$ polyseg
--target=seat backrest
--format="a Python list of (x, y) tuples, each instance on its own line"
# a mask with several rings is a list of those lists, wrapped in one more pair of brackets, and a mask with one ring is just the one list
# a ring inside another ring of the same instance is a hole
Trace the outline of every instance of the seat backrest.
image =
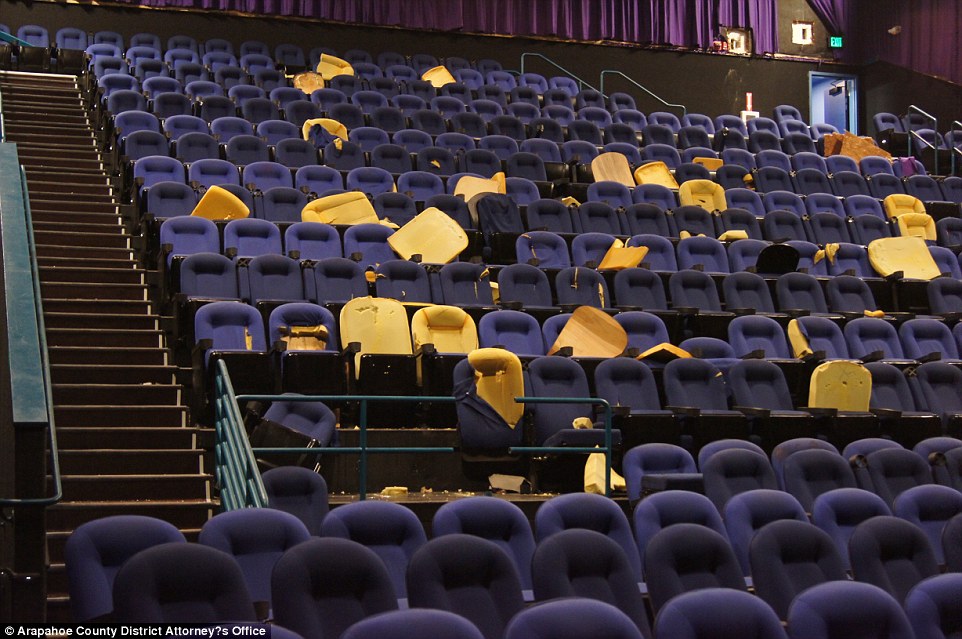
[(792, 355), (784, 331), (774, 319), (760, 315), (747, 315), (734, 318), (728, 328), (728, 340), (738, 356), (743, 356), (756, 351), (762, 351), (764, 358), (775, 359), (791, 359)]
[(339, 324), (341, 328), (341, 346), (345, 347), (352, 342), (359, 342), (361, 346), (358, 357), (366, 353), (381, 353), (409, 355), (413, 353), (407, 316), (402, 304), (397, 299), (362, 297), (349, 300), (341, 310)]
[(384, 563), (373, 550), (349, 539), (324, 537), (309, 540), (287, 551), (276, 564), (271, 578), (273, 611), (277, 623), (303, 636), (340, 636), (348, 628), (361, 619), (380, 613), (397, 609), (397, 596)]
[(72, 618), (78, 621), (88, 620), (110, 613), (114, 607), (112, 594), (114, 580), (118, 571), (126, 560), (147, 548), (164, 543), (186, 543), (183, 534), (174, 526), (164, 521), (144, 516), (125, 515), (100, 518), (78, 526), (67, 539), (64, 552)]
[(550, 307), (552, 302), (550, 284), (546, 275), (542, 270), (529, 264), (514, 264), (501, 269), (498, 275), (499, 292), (502, 302), (518, 302), (524, 306), (539, 307)]
[(816, 500), (820, 495), (836, 489), (856, 487), (856, 480), (849, 463), (836, 452), (820, 449), (799, 450), (787, 458), (784, 465), (784, 476), (785, 490), (796, 498), (807, 513), (812, 511)]
[[(788, 623), (791, 639), (827, 639), (831, 637), (855, 636), (884, 637), (888, 639), (910, 639), (915, 636), (902, 608), (900, 602), (882, 590), (869, 584), (846, 581), (830, 581), (812, 587), (799, 594), (789, 610)], [(873, 619), (872, 630), (865, 634), (865, 618)]]
[[(531, 395), (535, 397), (556, 397), (585, 398), (589, 397), (588, 382), (584, 370), (571, 359), (554, 357), (540, 357), (531, 362), (528, 369)], [(541, 445), (558, 431), (571, 428), (575, 418), (592, 416), (590, 405), (577, 403), (563, 404), (546, 403), (537, 405), (531, 410), (534, 420), (535, 440)]]
[(885, 500), (888, 505), (892, 507), (897, 497), (908, 488), (932, 483), (932, 476), (927, 462), (918, 455), (912, 451), (900, 448), (889, 448), (877, 450), (866, 455), (865, 460), (873, 491)]
[(498, 545), (511, 556), (519, 573), (522, 589), (531, 589), (531, 558), (535, 549), (533, 532), (527, 518), (517, 505), (504, 500), (482, 496), (447, 503), (437, 510), (432, 520), (432, 537), (437, 537), (450, 534), (468, 534), (486, 539)]
[(722, 311), (721, 303), (715, 283), (709, 274), (700, 271), (690, 270), (683, 270), (672, 274), (669, 278), (668, 287), (673, 306), (694, 308), (704, 311)]
[(638, 577), (618, 543), (603, 534), (593, 530), (581, 529), (568, 529), (556, 533), (541, 541), (534, 554), (532, 564), (534, 595), (537, 600), (542, 601), (563, 597), (584, 597), (606, 602), (616, 607), (630, 617), (645, 636), (650, 634), (644, 602), (637, 587)]
[(575, 529), (589, 529), (604, 535), (616, 543), (624, 553), (636, 582), (640, 580), (641, 575), (638, 551), (633, 539), (630, 523), (622, 510), (608, 498), (590, 493), (573, 493), (554, 497), (540, 506), (535, 516), (535, 533), (539, 543), (564, 530)]
[(898, 601), (904, 601), (907, 594), (915, 585), (924, 579), (939, 574), (938, 565), (928, 540), (922, 530), (906, 520), (891, 516), (877, 516), (866, 520), (856, 527), (849, 541), (849, 551), (854, 579), (872, 584), (886, 591)]
[(309, 532), (300, 520), (293, 515), (270, 508), (258, 509), (244, 509), (222, 512), (206, 522), (201, 529), (198, 539), (200, 544), (217, 549), (233, 557), (243, 572), (245, 583), (253, 601), (269, 602), (271, 593), (270, 574), (276, 562), (286, 550), (310, 538)]
[(942, 543), (943, 529), (949, 520), (962, 512), (962, 494), (948, 486), (924, 484), (906, 489), (894, 500), (893, 515), (915, 524), (926, 535), (939, 565), (945, 565), (945, 555)]
[(515, 354), (525, 356), (540, 356), (545, 354), (545, 347), (541, 330), (536, 320), (529, 314), (513, 310), (503, 310), (482, 315), (478, 326), (480, 346), (487, 348), (498, 346), (502, 347)]
[(740, 493), (762, 488), (767, 489), (777, 489), (777, 483), (773, 470), (765, 454), (743, 449), (727, 449), (716, 453), (706, 460), (702, 468), (705, 479), (706, 494), (721, 511), (732, 497)]
[[(633, 512), (633, 519), (635, 539), (641, 556), (643, 573), (646, 573), (644, 564), (648, 544), (653, 536), (667, 527), (682, 523), (705, 526), (723, 536), (727, 535), (720, 513), (707, 497), (698, 493), (679, 490), (669, 490), (649, 495), (637, 503)], [(649, 472), (656, 474), (684, 472), (694, 472), (694, 463), (689, 453), (687, 458), (677, 451), (663, 448), (672, 445), (664, 444), (646, 444), (633, 448), (630, 452), (653, 446), (661, 447), (649, 462), (653, 467)], [(681, 459), (682, 463), (678, 465), (671, 464), (671, 459)], [(661, 468), (662, 463), (655, 463), (659, 459), (667, 464), (668, 468)], [(634, 459), (630, 460), (626, 454), (625, 463), (631, 460), (634, 467)], [(662, 451), (669, 453), (662, 457)]]
[(844, 487), (827, 491), (816, 497), (812, 507), (812, 520), (815, 525), (829, 534), (840, 553), (846, 566), (850, 566), (849, 551), (849, 540), (857, 525), (873, 517), (884, 515), (891, 515), (890, 509), (880, 497), (868, 491), (852, 487)]
[(142, 551), (128, 559), (117, 573), (114, 583), (114, 611), (116, 619), (122, 623), (142, 622), (157, 623), (186, 622), (214, 623), (226, 618), (241, 621), (256, 621), (257, 617), (240, 568), (231, 556), (219, 550), (198, 544), (178, 542), (155, 545)]
[(794, 520), (808, 524), (808, 518), (803, 508), (794, 497), (783, 491), (771, 489), (755, 489), (733, 495), (725, 505), (723, 516), (730, 541), (744, 573), (748, 575), (751, 571), (749, 560), (749, 547), (756, 532), (771, 522), (783, 520)]
[(407, 578), (409, 604), (413, 607), (427, 607), (450, 611), (465, 617), (479, 627), (485, 639), (499, 639), (510, 619), (524, 607), (519, 577), (513, 561), (503, 549), (493, 542), (476, 536), (463, 534), (450, 534), (434, 538), (415, 553), (411, 560)]
[(775, 364), (762, 360), (753, 359), (740, 361), (730, 368), (728, 372), (728, 380), (735, 404), (741, 406), (747, 406), (773, 410), (793, 410), (793, 406), (787, 382), (780, 368)]
[(427, 542), (423, 526), (411, 510), (389, 502), (367, 501), (350, 504), (344, 508), (330, 511), (321, 524), (322, 537), (339, 537), (357, 542), (372, 550), (384, 563), (398, 596), (402, 597), (406, 594), (405, 575), (411, 556)]
[(649, 540), (645, 553), (645, 580), (648, 586), (651, 604), (656, 613), (672, 598), (683, 593), (699, 589), (720, 587), (745, 590), (745, 581), (737, 560), (726, 538), (721, 534), (703, 525), (688, 523), (679, 523), (664, 528)]

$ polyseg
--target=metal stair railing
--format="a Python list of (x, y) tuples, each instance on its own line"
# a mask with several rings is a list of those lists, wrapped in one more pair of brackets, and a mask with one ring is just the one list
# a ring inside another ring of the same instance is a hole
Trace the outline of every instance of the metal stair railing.
[(680, 109), (682, 116), (687, 115), (687, 108), (681, 104), (671, 103), (662, 98), (637, 81), (619, 70), (607, 69), (602, 71), (599, 77), (600, 92), (605, 94), (605, 78), (612, 75), (621, 77), (660, 103), (667, 107)]

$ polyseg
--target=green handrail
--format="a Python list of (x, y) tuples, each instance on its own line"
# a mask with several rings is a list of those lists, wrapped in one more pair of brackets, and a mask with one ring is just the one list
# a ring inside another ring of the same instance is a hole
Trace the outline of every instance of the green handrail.
[(629, 82), (662, 104), (667, 107), (676, 108), (680, 109), (683, 116), (687, 114), (687, 108), (681, 104), (670, 103), (665, 100), (632, 78), (620, 71), (612, 69), (606, 69), (601, 72), (599, 80), (601, 88), (601, 92), (605, 94), (605, 78), (609, 75), (616, 75), (621, 77)]
[[(251, 486), (260, 486), (260, 496), (267, 502), (257, 467), (255, 454), (301, 455), (306, 454), (359, 454), (359, 500), (367, 499), (368, 454), (455, 453), (454, 447), (372, 447), (367, 445), (367, 404), (372, 401), (386, 401), (408, 403), (454, 403), (456, 398), (446, 396), (305, 395), (234, 395), (224, 361), (219, 361), (215, 380), (217, 395), (215, 402), (217, 445), (217, 466), (216, 475), (221, 488), (221, 501), (225, 510), (248, 507), (258, 507), (255, 500), (249, 498)], [(358, 402), (360, 406), (358, 430), (360, 445), (352, 447), (308, 448), (304, 447), (265, 447), (251, 448), (247, 440), (237, 401), (274, 401), (305, 401)], [(612, 448), (611, 422), (612, 412), (609, 402), (596, 398), (548, 398), (518, 397), (514, 400), (523, 403), (585, 403), (604, 406), (605, 448), (589, 447), (510, 447), (510, 453), (547, 454), (580, 454), (603, 453), (606, 459), (606, 485), (605, 494), (610, 496), (610, 487)], [(248, 495), (248, 499), (241, 499), (239, 495)], [(229, 463), (232, 468), (221, 468)]]
[(12, 34), (2, 31), (0, 31), (0, 41), (8, 42), (23, 47), (33, 46), (28, 42), (17, 37)]
[(215, 476), (220, 488), (221, 504), (225, 511), (249, 507), (264, 507), (267, 502), (267, 496), (256, 461), (245, 432), (242, 418), (225, 362), (219, 359), (216, 363), (214, 404), (216, 441), (215, 448)]
[(573, 79), (578, 81), (579, 85), (597, 91), (598, 89), (586, 81), (582, 78), (556, 62), (541, 53), (526, 52), (521, 54), (521, 74), (525, 73), (525, 62), (528, 57), (532, 57), (539, 58), (558, 69)]
[[(939, 174), (938, 168), (939, 160), (938, 146), (930, 145), (910, 126), (907, 147), (907, 157), (913, 157), (912, 148), (912, 139), (915, 138), (927, 146), (933, 146), (934, 152), (934, 158), (933, 173), (937, 175)], [(914, 105), (910, 105), (907, 110), (907, 114), (916, 113), (922, 116), (932, 123), (932, 129), (938, 134), (938, 122), (936, 117), (926, 112), (920, 108)]]
[(0, 507), (31, 506), (46, 507), (62, 500), (62, 480), (59, 462), (59, 452), (54, 421), (53, 398), (33, 229), (25, 171), (19, 163), (15, 145), (1, 144), (0, 149), (0, 191), (8, 196), (0, 202), (0, 233), (2, 237), (3, 259), (11, 393), (11, 411), (15, 428), (45, 428), (51, 463), (50, 470), (54, 493), (45, 497), (23, 498), (0, 498)]

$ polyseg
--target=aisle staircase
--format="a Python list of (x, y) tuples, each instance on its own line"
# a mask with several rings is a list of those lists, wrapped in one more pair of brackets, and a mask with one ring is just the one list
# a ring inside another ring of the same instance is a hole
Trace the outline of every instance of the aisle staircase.
[(159, 517), (177, 525), (191, 536), (217, 507), (211, 496), (210, 461), (203, 450), (209, 433), (192, 425), (178, 374), (168, 355), (160, 319), (149, 300), (148, 275), (137, 262), (137, 240), (125, 228), (118, 203), (119, 196), (86, 106), (87, 102), (76, 77), (0, 72), (0, 89), (7, 142), (15, 142), (27, 177), (50, 358), (64, 492), (64, 501), (48, 510), (48, 621), (69, 621), (62, 547), (69, 533), (83, 522), (113, 514), (139, 514)]

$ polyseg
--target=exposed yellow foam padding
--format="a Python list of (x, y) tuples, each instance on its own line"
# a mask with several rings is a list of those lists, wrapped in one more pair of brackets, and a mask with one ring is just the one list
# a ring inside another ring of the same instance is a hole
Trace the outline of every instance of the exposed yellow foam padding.
[(514, 397), (521, 397), (525, 395), (521, 362), (516, 354), (501, 348), (481, 348), (468, 353), (468, 360), (475, 372), (477, 395), (488, 403), (505, 421), (513, 429), (523, 417), (524, 405), (514, 401)]
[(224, 221), (245, 218), (250, 215), (250, 211), (243, 201), (227, 190), (217, 186), (211, 186), (207, 190), (190, 215), (217, 221)]
[(348, 131), (345, 125), (335, 120), (328, 118), (313, 118), (305, 121), (302, 127), (302, 136), (304, 140), (309, 140), (310, 131), (312, 127), (318, 125), (323, 127), (330, 133), (344, 140), (348, 140)]
[(923, 203), (917, 198), (913, 196), (905, 194), (892, 194), (883, 199), (883, 206), (886, 214), (889, 219), (893, 219), (905, 213), (925, 213), (926, 211)]
[(705, 166), (710, 171), (715, 171), (725, 164), (722, 159), (710, 157), (696, 157), (691, 161), (695, 164), (699, 164)]
[(387, 298), (377, 298), (368, 296), (350, 300), (343, 307), (339, 316), (339, 323), (342, 348), (346, 348), (351, 342), (358, 342), (361, 346), (355, 361), (356, 371), (360, 372), (360, 359), (362, 354), (391, 354), (412, 355), (413, 351), (405, 307), (398, 301)]
[(677, 182), (665, 163), (660, 161), (647, 163), (637, 168), (634, 173), (634, 177), (636, 184), (640, 185), (645, 184), (659, 184), (670, 189), (679, 189)]
[(747, 231), (740, 229), (732, 229), (724, 232), (717, 238), (721, 241), (734, 241), (742, 239), (748, 239)]
[(421, 262), (443, 264), (453, 261), (469, 245), (466, 233), (456, 221), (439, 209), (430, 206), (404, 225), (388, 238), (388, 243), (403, 259), (410, 259), (413, 255), (421, 254)]
[(561, 203), (568, 207), (573, 206), (580, 206), (581, 202), (569, 195), (562, 198)]
[(448, 84), (456, 82), (456, 80), (450, 72), (443, 66), (437, 66), (427, 70), (422, 74), (421, 79), (430, 82), (436, 89)]
[[(490, 179), (482, 178), (466, 175), (461, 177), (456, 183), (454, 195), (463, 197), (467, 203), (476, 196), (483, 193), (506, 194), (505, 182), (503, 173), (500, 173)], [(500, 174), (501, 180), (497, 179)]]
[[(605, 455), (601, 453), (593, 453), (588, 456), (585, 467), (584, 476), (584, 492), (604, 495), (605, 473), (606, 464), (605, 461)], [(612, 468), (610, 471), (610, 489), (613, 491), (626, 490), (626, 480)]]
[(356, 74), (349, 62), (338, 57), (326, 54), (322, 54), (316, 68), (316, 72), (322, 76), (326, 81), (338, 75), (345, 75), (352, 76)]
[(813, 353), (806, 335), (805, 335), (801, 325), (797, 319), (793, 319), (788, 323), (787, 332), (788, 338), (792, 348), (794, 357), (799, 358), (807, 357)]
[(614, 357), (620, 355), (627, 348), (628, 337), (623, 327), (609, 315), (597, 308), (586, 306), (580, 306), (574, 311), (548, 352), (550, 356), (565, 347), (571, 347), (573, 357)]
[(437, 305), (420, 309), (412, 316), (411, 327), (414, 351), (418, 354), (424, 344), (433, 344), (438, 353), (468, 353), (478, 348), (478, 338), (476, 325), (473, 319), (463, 310), (453, 306)]
[(306, 71), (293, 76), (292, 86), (300, 90), (309, 96), (316, 90), (324, 88), (325, 84), (325, 80), (322, 75), (314, 71)]
[(808, 406), (818, 408), (833, 408), (838, 410), (868, 412), (871, 393), (871, 374), (865, 367), (855, 361), (837, 360), (820, 364), (812, 373)]
[(625, 155), (615, 152), (607, 152), (599, 155), (591, 161), (591, 165), (593, 177), (595, 182), (604, 181), (612, 181), (620, 183), (630, 188), (634, 187), (635, 183), (632, 175), (630, 166)]
[(902, 271), (903, 277), (911, 279), (931, 280), (940, 275), (939, 269), (931, 255), (923, 239), (916, 237), (877, 238), (868, 245), (868, 257), (873, 268), (883, 277)]
[(675, 359), (692, 357), (691, 353), (677, 346), (667, 342), (664, 342), (648, 349), (635, 358), (639, 360), (649, 359), (660, 362), (667, 362)]
[(607, 252), (598, 266), (598, 270), (620, 270), (637, 266), (643, 261), (649, 250), (648, 247), (643, 246), (635, 247), (625, 247), (621, 240), (616, 239)]
[(371, 203), (363, 193), (354, 191), (336, 194), (312, 200), (302, 209), (301, 216), (302, 221), (313, 222), (320, 222), (330, 224), (351, 225), (365, 223), (378, 223), (379, 220)]
[(679, 186), (679, 201), (682, 206), (700, 206), (709, 211), (719, 211), (727, 209), (724, 188), (720, 185), (710, 180), (694, 179), (685, 182)]
[(904, 213), (895, 218), (902, 236), (907, 236), (918, 237), (924, 240), (936, 241), (937, 237), (936, 225), (934, 219), (926, 213), (916, 213)]

